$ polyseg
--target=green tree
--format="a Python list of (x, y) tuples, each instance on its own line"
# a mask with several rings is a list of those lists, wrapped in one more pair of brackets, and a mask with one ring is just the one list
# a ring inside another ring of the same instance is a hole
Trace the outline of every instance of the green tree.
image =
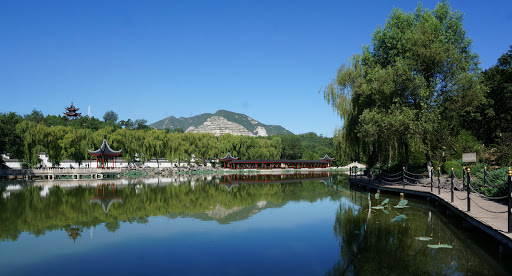
[(63, 159), (64, 159), (64, 155), (66, 150), (63, 146), (64, 145), (63, 141), (65, 137), (71, 129), (63, 126), (57, 126), (53, 127), (46, 127), (44, 143), (44, 146), (47, 150), (49, 161), (55, 166), (59, 166)]
[(39, 153), (46, 151), (46, 148), (44, 148), (45, 140), (47, 133), (47, 127), (42, 124), (36, 124), (35, 122), (28, 120), (24, 120), (16, 126), (16, 132), (21, 138), (23, 142), (23, 153), (21, 159), (28, 165), (34, 167), (38, 165), (41, 161), (39, 158)]
[(177, 161), (178, 163), (182, 160), (181, 159), (184, 154), (184, 150), (185, 144), (182, 139), (182, 135), (180, 134), (174, 133), (170, 132), (172, 133), (166, 133), (166, 135), (164, 139), (164, 148), (165, 156), (168, 161), (172, 163)]
[(134, 123), (131, 119), (127, 119), (129, 120), (124, 121), (126, 120), (122, 120), (118, 123), (120, 123), (121, 127), (131, 129), (133, 128), (135, 124)]
[(184, 129), (182, 128), (167, 128), (165, 129), (167, 132), (180, 133), (184, 133)]
[(512, 97), (512, 46), (511, 44), (509, 51), (503, 54), (498, 60), (497, 64), (484, 71), (482, 74), (485, 85), (489, 88), (487, 96), (490, 100), (490, 107), (493, 112), (490, 112), (485, 125), (489, 126), (483, 134), (488, 136), (483, 138), (490, 143), (494, 142), (494, 140), (499, 138), (502, 133), (509, 132), (512, 128), (512, 101), (510, 100)]
[(152, 130), (145, 133), (145, 140), (143, 144), (143, 150), (144, 148), (145, 155), (149, 156), (149, 158), (156, 158), (158, 166), (159, 168), (159, 158), (164, 156), (164, 150), (165, 132), (158, 130), (154, 129), (156, 130)]
[(16, 131), (16, 127), (23, 119), (21, 116), (13, 112), (5, 113), (0, 113), (0, 154), (9, 154), (12, 159), (16, 157), (21, 158), (23, 150), (22, 145), (23, 144), (20, 135)]
[(294, 160), (301, 159), (303, 150), (300, 139), (298, 136), (294, 135), (281, 135), (282, 147), (282, 158), (290, 160)]
[(33, 109), (33, 111), (31, 113), (24, 116), (24, 119), (37, 123), (41, 123), (43, 122), (45, 118), (42, 112), (35, 109)]
[(103, 117), (104, 122), (109, 122), (115, 124), (118, 120), (118, 114), (116, 113), (112, 110), (110, 110), (105, 113)]
[(87, 149), (88, 138), (91, 134), (91, 130), (69, 128), (68, 132), (64, 135), (60, 141), (61, 146), (64, 152), (64, 156), (76, 162), (81, 166), (82, 162), (88, 158), (88, 147)]
[(344, 141), (357, 157), (364, 156), (370, 164), (379, 161), (379, 153), (386, 149), (390, 152), (393, 147), (404, 156), (402, 161), (408, 164), (410, 145), (414, 139), (420, 139), (426, 162), (432, 159), (432, 153), (443, 145), (433, 145), (431, 141), (437, 128), (444, 127), (447, 136), (457, 133), (467, 122), (479, 116), (480, 105), (484, 103), (483, 89), (479, 82), (478, 56), (471, 51), (471, 42), (462, 26), (462, 14), (457, 11), (452, 11), (448, 3), (444, 0), (433, 10), (424, 9), (420, 4), (413, 13), (407, 13), (395, 8), (384, 25), (375, 31), (372, 38), (372, 45), (363, 47), (363, 53), (352, 57), (349, 65), (341, 65), (336, 77), (324, 90), (325, 99), (339, 114), (344, 124), (342, 129)]
[(147, 124), (147, 120), (145, 119), (136, 119), (134, 125), (135, 129), (139, 130), (150, 129), (150, 127), (145, 124)]
[(512, 164), (512, 101), (510, 100), (512, 97), (512, 45), (511, 48), (498, 59), (497, 64), (484, 71), (483, 76), (484, 83), (488, 88), (487, 96), (489, 100), (487, 107), (487, 112), (477, 128), (472, 129), (476, 136), (483, 140), (487, 145), (491, 145), (493, 155), (492, 158), (495, 163), (501, 165), (508, 165)]

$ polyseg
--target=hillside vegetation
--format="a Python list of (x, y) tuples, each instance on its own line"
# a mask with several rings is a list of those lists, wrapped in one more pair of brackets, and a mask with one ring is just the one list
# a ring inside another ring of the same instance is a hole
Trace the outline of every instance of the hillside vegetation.
[[(182, 117), (178, 118), (171, 116), (158, 121), (149, 125), (152, 127), (158, 129), (181, 129), (185, 132), (189, 131), (193, 131), (201, 127), (206, 122), (213, 117), (221, 117), (232, 123), (241, 126), (241, 128), (246, 130), (255, 136), (269, 136), (283, 134), (293, 134), (281, 126), (275, 125), (265, 125), (251, 118), (244, 114), (231, 112), (226, 110), (220, 110), (213, 114), (206, 113), (186, 118)], [(217, 130), (231, 131), (230, 130), (228, 125), (219, 123), (204, 129), (204, 131), (215, 134), (216, 129)], [(231, 128), (232, 134), (239, 135), (243, 134), (240, 130)], [(264, 135), (258, 132), (258, 128), (264, 128)]]
[(173, 162), (190, 162), (194, 156), (196, 162), (204, 163), (225, 156), (228, 151), (241, 159), (301, 159), (316, 160), (322, 157), (327, 153), (331, 156), (335, 155), (333, 148), (332, 138), (327, 138), (311, 133), (296, 135), (291, 134), (285, 135), (262, 137), (254, 137), (226, 134), (217, 137), (209, 133), (176, 132), (169, 129), (163, 130), (154, 129), (144, 125), (145, 120), (135, 120), (136, 124), (124, 121), (118, 122), (85, 117), (70, 120), (66, 117), (50, 115), (45, 116), (40, 112), (35, 110), (30, 114), (23, 116), (14, 113), (0, 114), (0, 153), (8, 154), (10, 158), (17, 158), (22, 160), (27, 167), (35, 167), (40, 163), (39, 153), (44, 152), (48, 153), (49, 159), (54, 166), (58, 166), (64, 159), (70, 159), (80, 163), (84, 160), (96, 158), (88, 154), (88, 150), (94, 150), (100, 147), (105, 134), (110, 145), (115, 150), (122, 149), (122, 157), (128, 162), (139, 161), (143, 163), (151, 159), (166, 160)]

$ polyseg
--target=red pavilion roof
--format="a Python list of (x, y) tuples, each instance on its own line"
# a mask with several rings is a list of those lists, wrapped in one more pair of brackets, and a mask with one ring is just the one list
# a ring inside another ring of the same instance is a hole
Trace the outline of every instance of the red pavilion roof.
[(106, 135), (104, 135), (104, 139), (100, 149), (99, 149), (95, 151), (88, 150), (90, 155), (97, 156), (117, 156), (121, 154), (122, 150), (122, 149), (118, 151), (112, 150), (108, 144), (107, 140)]
[(220, 161), (227, 162), (235, 160), (238, 160), (238, 157), (232, 157), (229, 151), (228, 151), (227, 155), (223, 158), (220, 158)]

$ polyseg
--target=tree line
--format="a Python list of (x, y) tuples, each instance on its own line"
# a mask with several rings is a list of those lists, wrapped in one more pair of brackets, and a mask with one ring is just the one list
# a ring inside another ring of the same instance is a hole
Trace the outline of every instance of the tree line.
[[(255, 206), (257, 202), (263, 200), (267, 202), (267, 207), (283, 206), (288, 202), (305, 201), (312, 202), (326, 198), (337, 201), (342, 195), (326, 187), (318, 181), (304, 181), (296, 183), (281, 183), (250, 185), (240, 185), (229, 191), (221, 185), (216, 185), (212, 182), (201, 181), (202, 185), (192, 186), (188, 183), (155, 187), (145, 185), (141, 185), (139, 193), (134, 186), (120, 188), (116, 186), (115, 194), (112, 190), (112, 186), (105, 186), (106, 193), (97, 194), (96, 188), (86, 188), (80, 187), (64, 191), (61, 187), (53, 187), (47, 197), (40, 197), (41, 188), (32, 186), (11, 194), (10, 198), (0, 199), (0, 235), (0, 240), (17, 240), (22, 232), (26, 232), (36, 235), (43, 235), (48, 231), (56, 230), (76, 225), (82, 228), (95, 227), (103, 223), (109, 231), (114, 232), (120, 227), (120, 222), (147, 223), (149, 217), (166, 215), (170, 217), (179, 215), (185, 217), (201, 217), (201, 219), (215, 220), (203, 215), (214, 206), (219, 205), (226, 209)], [(103, 196), (105, 200), (114, 197), (122, 199), (123, 203), (114, 203), (110, 208), (107, 217), (102, 207), (95, 204), (91, 204), (90, 199), (98, 195)], [(231, 221), (224, 221), (228, 218), (217, 218), (218, 223), (227, 223), (247, 217), (234, 218), (230, 217)]]
[(337, 130), (334, 139), (334, 148), (345, 161), (362, 160), (370, 165), (379, 164), (424, 167), (431, 164), (435, 166), (449, 160), (460, 160), (463, 152), (476, 152), (480, 162), (496, 165), (510, 165), (512, 161), (512, 57), (512, 48), (500, 57), (496, 65), (482, 72), (480, 68), (478, 55), (472, 51), (472, 42), (462, 25), (463, 15), (458, 11), (453, 11), (447, 1), (442, 1), (432, 10), (424, 9), (420, 3), (414, 12), (407, 12), (394, 8), (384, 25), (373, 32), (371, 45), (364, 46), (361, 54), (353, 55), (348, 63), (340, 67), (335, 78), (324, 90), (325, 99), (341, 117), (344, 126)]
[(21, 160), (29, 167), (35, 167), (40, 163), (39, 153), (44, 152), (48, 153), (49, 160), (54, 166), (58, 166), (64, 159), (74, 160), (78, 163), (95, 157), (89, 155), (88, 150), (95, 150), (101, 146), (105, 134), (109, 144), (115, 150), (123, 149), (122, 156), (126, 162), (132, 162), (136, 160), (143, 163), (151, 159), (164, 160), (171, 162), (191, 162), (193, 156), (196, 162), (202, 163), (225, 156), (228, 151), (241, 159), (302, 159), (315, 160), (322, 157), (326, 154), (334, 155), (332, 138), (319, 136), (314, 133), (309, 133), (298, 135), (284, 135), (265, 137), (252, 137), (227, 134), (218, 137), (208, 133), (185, 133), (181, 130), (170, 129), (162, 130), (154, 129), (146, 125), (146, 121), (142, 119), (136, 120), (134, 124), (126, 124), (132, 120), (117, 122), (117, 114), (111, 110), (106, 113), (102, 122), (98, 119), (85, 117), (70, 119), (64, 116), (45, 115), (35, 109), (32, 113), (22, 116), (13, 112), (7, 113), (0, 113), (0, 153), (9, 154), (10, 158), (17, 158)]

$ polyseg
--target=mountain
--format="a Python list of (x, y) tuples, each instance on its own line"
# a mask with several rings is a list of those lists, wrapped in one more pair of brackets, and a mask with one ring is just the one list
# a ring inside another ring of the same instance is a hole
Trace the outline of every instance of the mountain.
[(266, 209), (273, 208), (279, 208), (285, 205), (285, 203), (279, 203), (267, 202), (263, 200), (253, 205), (249, 206), (239, 207), (232, 207), (231, 209), (227, 209), (218, 204), (213, 208), (203, 213), (168, 213), (167, 217), (174, 219), (179, 217), (186, 218), (193, 218), (205, 221), (216, 221), (220, 224), (229, 224), (234, 222), (243, 220), (247, 219), (257, 213)]
[(251, 118), (244, 114), (236, 113), (224, 110), (220, 110), (213, 114), (206, 113), (186, 118), (182, 117), (178, 118), (171, 116), (158, 121), (149, 125), (152, 127), (158, 129), (169, 129), (181, 128), (186, 132), (199, 132), (212, 133), (218, 136), (222, 134), (229, 133), (236, 135), (257, 136), (267, 136), (283, 134), (293, 134), (281, 126), (275, 125), (265, 125)]

